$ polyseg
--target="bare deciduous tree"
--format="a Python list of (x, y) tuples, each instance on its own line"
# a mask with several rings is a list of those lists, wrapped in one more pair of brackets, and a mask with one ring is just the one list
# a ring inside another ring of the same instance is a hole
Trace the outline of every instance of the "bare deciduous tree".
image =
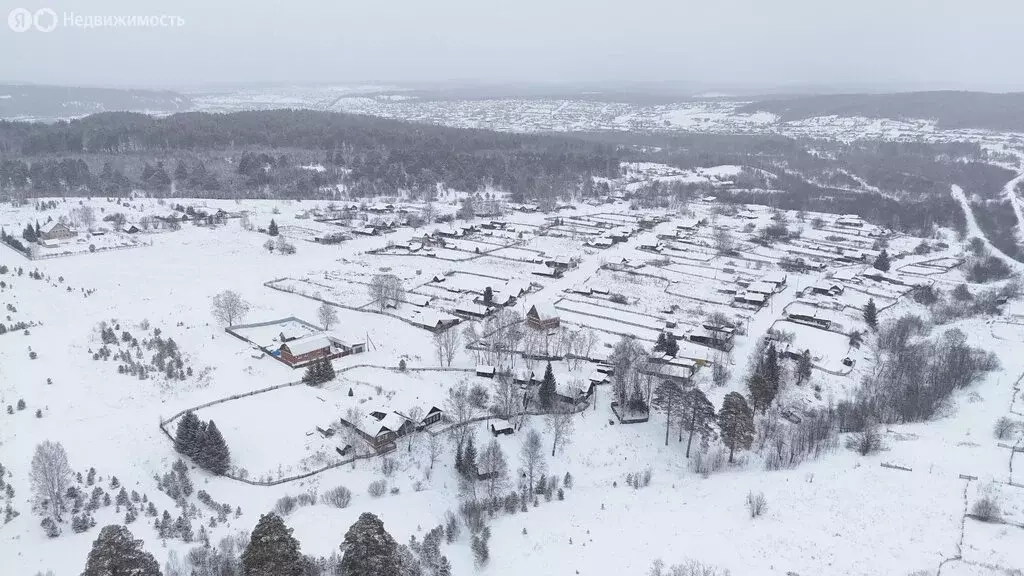
[(480, 474), (484, 479), (485, 487), (488, 498), (492, 500), (501, 494), (506, 487), (508, 478), (508, 467), (506, 458), (497, 440), (492, 438), (488, 444), (481, 452), (478, 458), (478, 469)]
[(65, 510), (64, 498), (68, 488), (72, 483), (73, 472), (64, 449), (60, 443), (49, 441), (45, 441), (37, 446), (31, 464), (30, 479), (33, 492), (39, 505), (48, 507), (56, 520), (61, 522), (61, 513)]
[(502, 418), (510, 420), (516, 414), (521, 412), (522, 402), (521, 394), (518, 386), (514, 382), (511, 374), (507, 372), (499, 372), (495, 377), (495, 389), (494, 400), (492, 406), (492, 411)]
[(450, 367), (458, 349), (460, 341), (460, 334), (455, 328), (450, 328), (434, 334), (434, 342), (439, 363)]
[(440, 456), (442, 451), (442, 442), (438, 434), (428, 433), (427, 451), (429, 462), (429, 470), (432, 470), (434, 464), (436, 463)]
[(448, 397), (445, 403), (445, 410), (448, 416), (453, 420), (454, 425), (450, 431), (458, 449), (462, 448), (471, 430), (468, 424), (475, 414), (475, 410), (470, 400), (469, 385), (463, 380), (456, 386), (449, 390)]
[(534, 481), (537, 476), (544, 473), (546, 469), (546, 462), (544, 459), (541, 436), (537, 431), (531, 428), (526, 434), (521, 447), (520, 454), (521, 463), (529, 483), (529, 490), (532, 492), (534, 488)]
[[(407, 411), (406, 417), (411, 421), (412, 425), (418, 427), (421, 423), (424, 417), (424, 410), (419, 406), (415, 406)], [(417, 432), (414, 431), (406, 434), (407, 452), (412, 452), (415, 443), (419, 436)]]
[(246, 301), (237, 293), (229, 289), (214, 296), (212, 300), (212, 309), (214, 317), (220, 322), (228, 326), (234, 325), (245, 317), (250, 309), (250, 304)]
[(552, 457), (555, 457), (556, 451), (563, 450), (570, 442), (574, 426), (573, 422), (574, 414), (569, 411), (561, 411), (552, 413), (545, 416), (545, 424), (547, 432), (552, 436)]
[(339, 321), (338, 314), (335, 308), (326, 302), (323, 302), (318, 309), (318, 317), (322, 327), (326, 330), (328, 330)]
[(371, 297), (377, 304), (382, 311), (389, 306), (397, 307), (405, 298), (405, 290), (401, 280), (393, 274), (377, 274), (372, 277), (369, 286), (369, 292)]

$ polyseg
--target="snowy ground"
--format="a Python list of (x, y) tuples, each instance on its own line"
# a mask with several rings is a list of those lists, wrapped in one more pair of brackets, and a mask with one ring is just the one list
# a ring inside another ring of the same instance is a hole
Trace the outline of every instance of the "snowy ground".
[[(732, 230), (741, 244), (737, 254), (726, 258), (696, 244), (711, 237), (707, 228), (678, 242), (684, 255), (663, 268), (649, 263), (664, 256), (638, 250), (636, 238), (603, 251), (585, 251), (584, 240), (541, 235), (545, 215), (514, 213), (505, 218), (528, 231), (521, 244), (489, 257), (452, 249), (453, 262), (426, 256), (374, 256), (366, 253), (424, 233), (405, 228), (385, 237), (359, 237), (336, 246), (297, 241), (298, 254), (287, 256), (264, 251), (265, 235), (243, 229), (238, 219), (216, 228), (192, 227), (140, 236), (151, 246), (34, 261), (2, 248), (0, 305), (12, 305), (5, 323), (34, 322), (27, 335), (17, 330), (0, 335), (0, 406), (25, 401), (26, 409), (0, 413), (0, 458), (17, 493), (11, 504), (21, 515), (0, 528), (3, 575), (53, 570), (57, 576), (78, 574), (97, 530), (47, 540), (30, 505), (29, 464), (35, 445), (46, 438), (63, 443), (76, 471), (94, 466), (105, 480), (115, 474), (124, 486), (147, 494), (161, 511), (175, 507), (152, 478), (167, 471), (177, 455), (157, 424), (181, 410), (228, 396), (296, 381), (302, 374), (270, 358), (255, 358), (249, 345), (225, 333), (210, 315), (211, 296), (233, 288), (253, 305), (244, 321), (260, 322), (293, 316), (316, 324), (318, 300), (265, 287), (272, 280), (313, 283), (356, 308), (370, 302), (364, 283), (383, 267), (402, 277), (409, 288), (423, 286), (434, 273), (454, 272), (452, 288), (478, 292), (487, 277), (538, 283), (515, 307), (559, 301), (569, 322), (598, 329), (602, 353), (625, 332), (653, 341), (666, 318), (693, 324), (715, 310), (744, 320), (729, 360), (735, 377), (726, 387), (708, 391), (716, 405), (728, 390), (743, 390), (741, 379), (757, 339), (779, 320), (800, 291), (849, 266), (835, 261), (835, 245), (821, 251), (825, 272), (793, 275), (763, 308), (737, 308), (717, 288), (778, 269), (776, 263), (798, 245), (755, 246), (741, 231), (749, 218), (718, 216), (715, 225)], [(933, 422), (891, 427), (880, 454), (862, 458), (844, 449), (792, 470), (764, 472), (756, 456), (740, 455), (748, 463), (705, 478), (688, 471), (684, 443), (664, 441), (664, 418), (656, 411), (644, 425), (611, 425), (610, 388), (601, 386), (590, 408), (576, 418), (571, 445), (547, 461), (550, 472), (577, 478), (565, 501), (544, 502), (524, 514), (495, 518), (490, 565), (476, 570), (466, 539), (444, 548), (457, 574), (641, 574), (656, 557), (671, 565), (692, 557), (742, 575), (935, 573), (947, 558), (943, 574), (1000, 574), (981, 565), (1024, 570), (1024, 528), (963, 520), (965, 487), (972, 502), (979, 489), (998, 490), (1007, 521), (1024, 523), (1024, 489), (993, 482), (1024, 482), (1018, 471), (1010, 478), (1010, 450), (999, 446), (990, 431), (996, 418), (1023, 410), (1012, 388), (1024, 370), (1024, 331), (1016, 324), (987, 324), (978, 319), (960, 323), (972, 343), (998, 353), (1003, 369), (956, 397), (943, 417)], [(369, 351), (334, 361), (341, 376), (325, 388), (290, 387), (201, 409), (199, 416), (217, 421), (233, 451), (233, 461), (254, 479), (302, 470), (331, 456), (334, 444), (314, 432), (353, 403), (405, 411), (417, 403), (439, 403), (460, 379), (489, 384), (467, 372), (392, 372), (401, 357), (412, 367), (437, 367), (432, 333), (371, 310), (339, 309), (339, 332), (366, 337)], [(209, 531), (216, 537), (247, 529), (283, 495), (347, 485), (355, 496), (344, 511), (320, 505), (299, 509), (286, 519), (308, 554), (327, 555), (336, 550), (347, 527), (363, 510), (377, 513), (400, 543), (431, 528), (458, 502), (450, 448), (429, 472), (421, 438), (393, 453), (399, 468), (386, 482), (398, 492), (373, 499), (365, 488), (382, 474), (378, 458), (276, 486), (254, 486), (192, 470), (195, 485), (244, 512)], [(145, 321), (176, 341), (197, 373), (182, 383), (119, 376), (114, 363), (91, 359), (99, 346), (96, 325), (113, 319), (134, 332)], [(869, 293), (879, 304), (904, 303), (905, 288), (856, 277), (836, 301), (853, 327)], [(249, 211), (254, 224), (304, 225), (296, 216), (315, 203), (195, 201), (207, 207)], [(836, 376), (816, 370), (805, 389), (821, 388), (820, 399), (798, 390), (783, 398), (797, 406), (820, 406), (848, 392), (863, 372)], [(955, 246), (926, 257), (902, 256), (893, 262), (902, 275), (955, 283), (960, 272), (929, 268), (961, 255)], [(796, 341), (824, 357), (830, 370), (849, 351), (845, 336), (799, 325)], [(580, 265), (557, 279), (533, 276), (519, 259), (535, 253), (581, 257)], [(621, 204), (564, 212), (570, 216), (630, 221), (636, 213)], [(623, 306), (569, 293), (582, 285), (624, 291), (632, 302)], [(145, 517), (130, 527), (163, 562), (167, 552)], [(3, 208), (0, 223), (15, 230), (38, 217), (34, 210)], [(765, 516), (751, 520), (743, 502), (749, 491), (764, 492), (768, 505)], [(514, 472), (523, 431), (500, 439)], [(625, 486), (626, 475), (651, 468), (652, 484), (638, 490)], [(670, 234), (684, 218), (671, 214), (653, 233)], [(95, 514), (99, 524), (121, 521), (123, 516), (106, 507)], [(452, 367), (474, 368), (477, 358), (461, 349)], [(136, 213), (165, 213), (168, 208), (137, 199)], [(644, 266), (611, 272), (601, 265), (625, 260)], [(487, 440), (486, 421), (474, 425), (478, 444)], [(630, 273), (650, 281), (630, 292)], [(711, 216), (710, 204), (693, 206), (696, 217)], [(850, 233), (842, 245), (851, 249), (865, 240)], [(920, 239), (896, 238), (893, 247), (914, 246)], [(858, 367), (871, 361), (865, 348), (855, 354)], [(752, 208), (760, 227), (771, 215)], [(706, 368), (698, 373), (698, 385), (709, 386)], [(544, 432), (543, 417), (525, 423)], [(187, 550), (181, 541), (167, 541), (167, 548)], [(584, 377), (594, 368), (584, 362), (577, 372)]]

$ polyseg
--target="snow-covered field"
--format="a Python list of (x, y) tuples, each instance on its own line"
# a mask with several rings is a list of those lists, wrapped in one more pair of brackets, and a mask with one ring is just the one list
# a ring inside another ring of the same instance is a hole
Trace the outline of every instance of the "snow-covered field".
[[(411, 293), (435, 297), (428, 309), (442, 312), (510, 282), (533, 287), (512, 306), (516, 312), (555, 302), (565, 324), (596, 330), (592, 358), (606, 357), (621, 333), (636, 335), (647, 350), (670, 320), (693, 329), (717, 311), (739, 321), (735, 345), (727, 355), (693, 342), (683, 342), (684, 353), (727, 364), (734, 377), (723, 387), (713, 387), (708, 366), (698, 370), (694, 381), (719, 406), (727, 391), (746, 391), (743, 378), (757, 340), (773, 327), (794, 333), (793, 348), (812, 350), (816, 367), (807, 383), (779, 396), (789, 409), (819, 408), (844, 397), (875, 364), (870, 343), (852, 351), (847, 333), (864, 329), (862, 310), (873, 296), (883, 320), (916, 306), (905, 296), (910, 286), (863, 277), (871, 265), (842, 262), (835, 247), (864, 248), (865, 238), (854, 234), (814, 252), (825, 267), (821, 272), (792, 273), (762, 307), (733, 304), (734, 295), (779, 268), (777, 263), (806, 241), (823, 242), (818, 232), (789, 215), (789, 224), (801, 227), (803, 238), (763, 248), (742, 231), (751, 218), (717, 215), (713, 226), (731, 231), (738, 245), (735, 254), (718, 255), (708, 223), (694, 233), (675, 233), (680, 222), (713, 218), (714, 203), (693, 203), (687, 216), (668, 211), (639, 213), (621, 203), (562, 211), (561, 218), (635, 225), (643, 214), (667, 217), (649, 232), (683, 248), (658, 254), (639, 250), (638, 234), (603, 251), (584, 248), (587, 237), (549, 236), (545, 214), (515, 212), (502, 218), (525, 235), (471, 236), (432, 256), (374, 252), (435, 230), (401, 228), (386, 236), (357, 237), (335, 246), (296, 239), (297, 254), (285, 255), (263, 249), (267, 237), (230, 218), (218, 227), (183, 225), (180, 230), (140, 233), (138, 247), (33, 261), (0, 246), (0, 305), (7, 307), (4, 325), (29, 324), (0, 335), (0, 457), (15, 493), (9, 504), (20, 514), (0, 527), (0, 573), (18, 575), (51, 570), (58, 576), (79, 574), (98, 528), (76, 535), (66, 522), (59, 538), (47, 539), (31, 503), (30, 464), (36, 444), (47, 439), (62, 443), (76, 472), (95, 467), (105, 488), (112, 477), (177, 516), (173, 500), (156, 486), (178, 456), (158, 425), (180, 411), (214, 401), (300, 380), (303, 372), (256, 353), (251, 345), (228, 334), (211, 314), (211, 298), (223, 290), (236, 290), (251, 306), (243, 322), (254, 323), (294, 317), (318, 326), (319, 298), (341, 303), (334, 334), (367, 342), (367, 351), (333, 360), (338, 378), (320, 387), (288, 386), (199, 408), (198, 417), (216, 422), (230, 447), (234, 476), (244, 467), (249, 481), (276, 480), (341, 461), (341, 439), (318, 433), (352, 409), (408, 412), (413, 408), (444, 407), (448, 391), (463, 381), (496, 392), (493, 381), (474, 375), (481, 354), (459, 346), (449, 369), (437, 356), (432, 332), (410, 324), (411, 303), (382, 314), (367, 289), (373, 275), (385, 270), (399, 277)], [(525, 427), (542, 432), (549, 473), (576, 477), (565, 497), (492, 519), (491, 561), (475, 568), (467, 536), (442, 547), (457, 574), (645, 574), (655, 558), (674, 565), (690, 558), (731, 570), (734, 575), (886, 574), (935, 573), (995, 575), (1024, 568), (1024, 477), (1010, 468), (1012, 450), (991, 435), (1000, 416), (1021, 418), (1024, 402), (1014, 388), (1024, 370), (1024, 328), (1009, 321), (989, 324), (981, 317), (958, 322), (971, 344), (997, 353), (1002, 367), (956, 395), (937, 421), (888, 427), (882, 452), (863, 457), (843, 447), (792, 469), (766, 472), (757, 452), (737, 452), (738, 464), (706, 477), (692, 471), (674, 431), (666, 444), (664, 416), (656, 409), (647, 423), (620, 426), (611, 410), (612, 387), (602, 384), (575, 420), (570, 443), (553, 455), (544, 417), (530, 415), (517, 433), (499, 438), (515, 479)], [(458, 506), (459, 490), (449, 441), (431, 471), (423, 433), (398, 441), (394, 471), (382, 471), (383, 458), (371, 458), (277, 485), (253, 485), (191, 468), (195, 487), (243, 512), (211, 527), (203, 505), (197, 519), (214, 540), (247, 529), (282, 496), (345, 485), (353, 491), (352, 505), (343, 510), (319, 504), (294, 510), (286, 519), (308, 555), (329, 556), (361, 511), (377, 513), (398, 542), (420, 537)], [(174, 340), (194, 372), (180, 381), (118, 374), (117, 361), (92, 358), (103, 345), (97, 327), (104, 321), (140, 337), (156, 328)], [(893, 279), (962, 283), (959, 243), (922, 257), (909, 251), (922, 239), (893, 236)], [(196, 207), (248, 213), (248, 219), (262, 228), (273, 218), (283, 230), (311, 225), (299, 216), (316, 203), (190, 201)], [(828, 304), (845, 334), (782, 320), (796, 300)], [(129, 527), (163, 563), (169, 550), (184, 552), (194, 544), (157, 537), (151, 517), (142, 516)], [(963, 515), (982, 491), (997, 492), (1005, 523), (987, 524)], [(559, 278), (535, 276), (524, 261), (539, 254), (580, 258)], [(14, 231), (40, 216), (30, 207), (0, 209), (0, 225)], [(586, 380), (595, 364), (555, 362), (558, 378)], [(749, 492), (763, 492), (768, 504), (763, 516), (751, 519), (744, 501)], [(125, 520), (123, 511), (103, 505), (93, 514), (99, 526)], [(826, 280), (845, 287), (839, 295), (797, 295)], [(572, 292), (585, 286), (624, 295), (625, 304)], [(154, 200), (133, 200), (133, 215), (166, 213)], [(651, 471), (649, 487), (627, 487), (627, 475)], [(371, 480), (386, 478), (388, 491), (377, 499), (366, 492)], [(478, 446), (489, 440), (488, 421), (471, 424)], [(245, 336), (267, 346), (278, 334), (254, 329)], [(735, 168), (723, 166), (700, 177), (727, 178)], [(69, 202), (44, 215), (56, 218), (72, 209)], [(490, 255), (476, 254), (475, 246), (505, 247)], [(760, 227), (772, 214), (751, 207)], [(694, 122), (710, 112), (667, 119)], [(375, 105), (402, 105), (405, 100), (374, 100)], [(852, 371), (840, 362), (848, 355), (855, 361)], [(449, 273), (444, 283), (431, 282), (433, 275)], [(93, 199), (97, 213), (109, 203)]]

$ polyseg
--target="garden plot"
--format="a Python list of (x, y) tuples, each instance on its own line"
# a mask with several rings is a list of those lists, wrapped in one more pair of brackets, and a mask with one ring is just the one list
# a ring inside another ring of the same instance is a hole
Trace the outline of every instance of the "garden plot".
[(562, 238), (550, 236), (538, 236), (525, 243), (522, 247), (535, 251), (548, 257), (561, 256), (572, 256), (580, 254), (582, 250), (582, 246), (581, 241), (576, 239)]
[[(559, 316), (565, 322), (572, 325), (591, 328), (617, 336), (629, 335), (648, 342), (655, 342), (662, 332), (660, 328), (656, 329), (644, 328), (610, 319), (559, 309)], [(616, 337), (612, 342), (618, 341)]]
[[(493, 380), (477, 377), (473, 371), (461, 370), (415, 370), (403, 371), (361, 366), (339, 374), (337, 378), (323, 386), (327, 396), (346, 408), (357, 405), (366, 413), (373, 410), (396, 411), (405, 414), (414, 407), (419, 407), (426, 411), (433, 407), (443, 408), (449, 390), (464, 381), (470, 384), (483, 384), (489, 391), (493, 386)], [(348, 396), (349, 389), (353, 390), (353, 396)]]
[(659, 331), (665, 328), (665, 320), (660, 317), (655, 317), (599, 304), (568, 299), (562, 299), (555, 304), (558, 309), (597, 317), (610, 319), (621, 323)]
[(856, 308), (862, 310), (867, 304), (870, 299), (874, 299), (878, 308), (883, 309), (895, 303), (899, 298), (899, 294), (894, 294), (890, 291), (882, 291), (876, 290), (872, 287), (867, 287), (856, 285), (846, 285), (844, 293), (839, 297), (846, 306)]
[(693, 244), (680, 242), (669, 242), (662, 251), (662, 256), (678, 260), (707, 263), (713, 260), (716, 256), (715, 252), (709, 248), (707, 248)]
[(300, 338), (304, 336), (320, 333), (320, 328), (296, 318), (287, 318), (279, 321), (260, 324), (243, 325), (230, 330), (236, 335), (261, 348), (273, 349), (280, 345), (279, 334), (286, 334), (291, 338)]
[(827, 331), (801, 324), (785, 320), (775, 322), (773, 329), (794, 334), (792, 347), (795, 351), (810, 350), (813, 362), (815, 366), (833, 373), (846, 373), (851, 369), (842, 364), (842, 360), (849, 355), (849, 339), (847, 335)]
[(362, 308), (372, 303), (372, 299), (368, 293), (368, 289), (366, 285), (334, 279), (327, 281), (317, 281), (302, 279), (284, 278), (286, 279), (272, 281), (266, 284), (270, 287), (310, 298), (326, 300), (330, 302), (353, 308)]
[(108, 233), (98, 236), (85, 236), (57, 241), (53, 246), (31, 245), (30, 249), (34, 259), (41, 259), (90, 253), (149, 246), (150, 244), (138, 236), (115, 233)]
[(490, 253), (491, 256), (511, 259), (526, 262), (532, 262), (542, 257), (540, 257), (538, 252), (526, 249), (514, 247), (508, 247), (496, 250)]
[(240, 471), (244, 469), (251, 479), (274, 479), (316, 469), (343, 459), (334, 449), (341, 446), (339, 437), (326, 439), (316, 431), (317, 425), (325, 429), (344, 412), (343, 407), (319, 390), (301, 384), (230, 401), (196, 411), (200, 419), (215, 421), (231, 450), (232, 463)]

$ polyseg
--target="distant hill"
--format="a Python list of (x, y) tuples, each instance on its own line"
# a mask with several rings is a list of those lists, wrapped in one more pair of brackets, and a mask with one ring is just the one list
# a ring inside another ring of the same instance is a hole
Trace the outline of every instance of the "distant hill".
[(193, 107), (190, 97), (170, 91), (23, 85), (12, 85), (0, 84), (0, 118), (9, 120), (20, 119), (46, 121), (75, 118), (95, 113), (109, 111), (125, 111), (162, 114), (186, 111)]
[(848, 94), (782, 97), (767, 99), (746, 105), (739, 110), (748, 113), (763, 111), (775, 114), (784, 122), (828, 115), (897, 119), (932, 119), (937, 121), (939, 127), (948, 129), (973, 128), (1009, 131), (1024, 131), (1024, 93), (996, 93), (953, 91), (930, 91), (886, 94)]

